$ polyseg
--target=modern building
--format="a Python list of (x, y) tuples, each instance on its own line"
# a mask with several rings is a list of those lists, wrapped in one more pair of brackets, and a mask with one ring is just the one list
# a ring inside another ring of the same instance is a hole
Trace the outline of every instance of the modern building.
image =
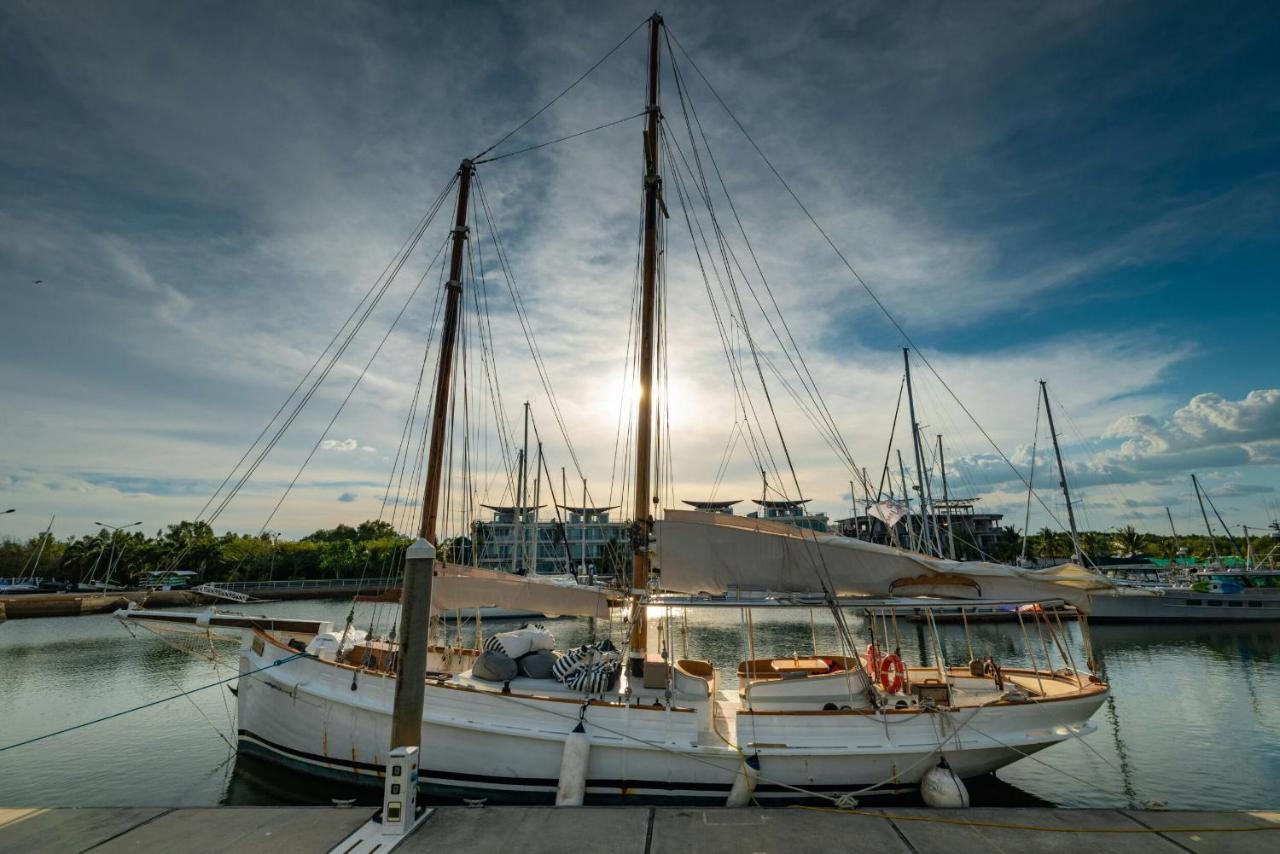
[[(812, 530), (824, 532), (829, 530), (829, 519), (825, 513), (808, 513), (804, 506), (808, 500), (752, 500), (758, 509), (747, 514), (747, 518), (759, 518)], [(734, 506), (742, 502), (741, 498), (736, 500), (683, 500), (683, 503), (699, 511), (729, 515), (735, 515)]]
[(746, 515), (750, 518), (759, 518), (821, 532), (828, 532), (830, 525), (827, 513), (809, 513), (804, 505), (808, 503), (807, 499), (799, 500), (753, 500), (759, 509)]
[(531, 569), (540, 574), (555, 574), (572, 570), (575, 574), (609, 576), (620, 554), (625, 559), (630, 555), (628, 525), (624, 522), (611, 520), (609, 512), (617, 507), (577, 507), (558, 505), (550, 520), (542, 515), (543, 506), (526, 508), (482, 505), (493, 513), (490, 520), (478, 520), (473, 523), (473, 537), (479, 548), (477, 563), (482, 567), (523, 573)]
[(681, 502), (697, 510), (703, 512), (716, 513), (726, 515), (734, 515), (734, 506), (742, 502), (740, 500), (684, 500)]
[[(940, 536), (944, 552), (948, 549), (948, 532), (953, 528), (957, 555), (974, 553), (992, 554), (1005, 530), (1001, 522), (1004, 514), (976, 512), (975, 505), (979, 498), (935, 501), (929, 516), (931, 530), (935, 527)], [(913, 508), (911, 513), (898, 522), (892, 532), (880, 518), (864, 514), (835, 521), (841, 535), (884, 544), (909, 544), (913, 535), (918, 537), (922, 530), (922, 515), (918, 509)]]

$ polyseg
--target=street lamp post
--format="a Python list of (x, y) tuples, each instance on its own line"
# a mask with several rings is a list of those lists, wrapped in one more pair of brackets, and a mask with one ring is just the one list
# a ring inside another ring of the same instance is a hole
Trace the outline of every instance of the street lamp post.
[(109, 583), (113, 567), (116, 535), (121, 530), (136, 526), (141, 525), (141, 521), (136, 522), (118, 526), (111, 525), (100, 522), (95, 522), (94, 524), (112, 531), (111, 540), (111, 547), (105, 579), (103, 583), (103, 594), (109, 592)]

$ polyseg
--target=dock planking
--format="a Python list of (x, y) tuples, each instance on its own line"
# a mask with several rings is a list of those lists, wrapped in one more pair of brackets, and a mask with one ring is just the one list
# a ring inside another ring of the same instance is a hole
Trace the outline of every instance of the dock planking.
[[(1280, 812), (1210, 812), (1032, 808), (944, 811), (904, 807), (846, 813), (828, 810), (607, 807), (562, 808), (504, 807), (440, 807), (398, 848), (398, 852), (519, 850), (523, 853), (606, 850), (620, 854), (716, 854), (727, 852), (772, 852), (791, 854), (867, 849), (897, 854), (965, 854), (990, 851), (1061, 852), (1092, 849), (1175, 854), (1229, 854), (1280, 849)], [(200, 808), (0, 808), (0, 854), (15, 852), (208, 852), (327, 852), (367, 819), (371, 810), (318, 807), (236, 807)], [(1259, 832), (1239, 831), (1246, 828), (1270, 828)]]

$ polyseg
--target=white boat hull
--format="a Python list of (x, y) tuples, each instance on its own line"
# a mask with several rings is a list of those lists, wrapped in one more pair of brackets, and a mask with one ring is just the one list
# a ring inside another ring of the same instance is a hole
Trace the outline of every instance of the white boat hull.
[[(933, 762), (941, 731), (961, 730), (944, 748), (949, 763), (963, 778), (987, 773), (1068, 737), (1092, 731), (1088, 718), (1106, 698), (1103, 690), (1082, 697), (993, 708), (878, 714), (739, 713), (735, 720), (720, 720), (722, 734), (761, 758), (761, 773), (755, 796), (762, 801), (804, 800), (808, 797), (785, 786), (826, 793), (852, 792), (877, 784), (880, 793), (914, 789)], [(240, 750), (333, 778), (378, 784), (389, 745), (394, 677), (303, 657), (260, 671), (295, 652), (253, 635), (242, 648), (241, 673), (238, 690)], [(580, 699), (509, 695), (428, 679), (424, 707), (420, 784), (434, 794), (551, 803), (555, 798), (564, 742), (584, 707)], [(593, 703), (584, 710), (590, 750), (586, 787), (587, 802), (707, 802), (723, 804), (741, 767), (741, 755), (713, 732), (699, 729), (699, 713), (654, 705), (660, 692), (641, 690), (636, 705)]]
[(1096, 623), (1121, 622), (1182, 622), (1186, 623), (1280, 621), (1280, 595), (1271, 592), (1251, 591), (1236, 593), (1199, 592), (1183, 588), (1170, 588), (1157, 591), (1138, 590), (1134, 591), (1120, 590), (1113, 594), (1094, 594), (1091, 598), (1090, 621)]

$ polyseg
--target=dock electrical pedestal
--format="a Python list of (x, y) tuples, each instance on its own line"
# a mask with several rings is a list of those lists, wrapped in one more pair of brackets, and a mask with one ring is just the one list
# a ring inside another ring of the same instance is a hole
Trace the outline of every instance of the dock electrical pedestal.
[(392, 748), (387, 763), (384, 784), (384, 798), (381, 810), (332, 850), (331, 854), (371, 854), (391, 851), (414, 831), (433, 811), (426, 808), (419, 812), (416, 805), (419, 747), (413, 746)]

